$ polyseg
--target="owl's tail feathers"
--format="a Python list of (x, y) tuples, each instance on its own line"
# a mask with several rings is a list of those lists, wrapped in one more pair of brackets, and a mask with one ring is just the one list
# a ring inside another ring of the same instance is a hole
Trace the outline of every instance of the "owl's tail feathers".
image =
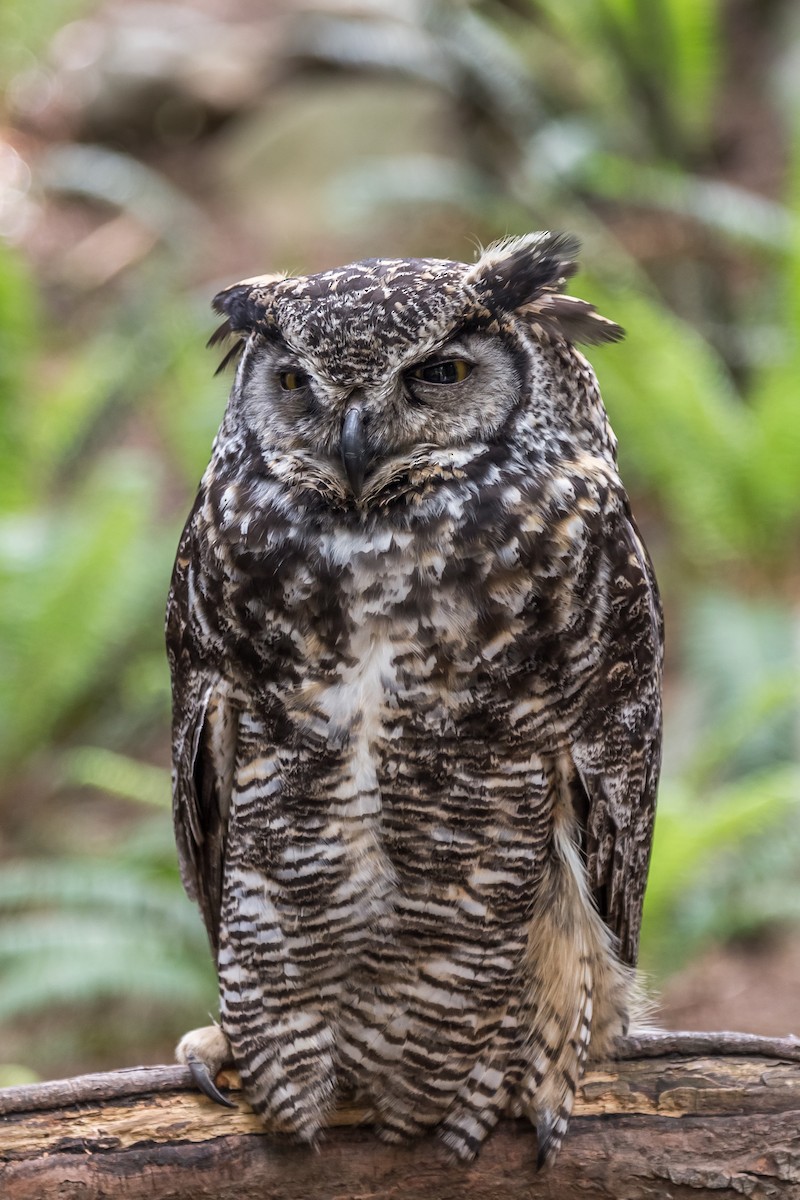
[(554, 851), (545, 869), (529, 929), (528, 950), (526, 1059), (519, 1094), (519, 1108), (533, 1121), (538, 1133), (540, 1167), (554, 1160), (566, 1131), (589, 1050), (605, 1054), (626, 1025), (634, 973), (618, 960), (612, 936), (596, 910), (587, 889), (582, 861), (567, 828), (557, 826)]
[(540, 1169), (554, 1160), (568, 1128), (578, 1084), (583, 1073), (591, 1035), (593, 1000), (593, 974), (591, 959), (584, 953), (573, 966), (578, 969), (572, 977), (573, 1002), (559, 1011), (545, 996), (533, 1004), (534, 1026), (530, 1034), (533, 1055), (522, 1083), (520, 1100), (522, 1109), (532, 1120), (537, 1130), (538, 1150), (537, 1165)]

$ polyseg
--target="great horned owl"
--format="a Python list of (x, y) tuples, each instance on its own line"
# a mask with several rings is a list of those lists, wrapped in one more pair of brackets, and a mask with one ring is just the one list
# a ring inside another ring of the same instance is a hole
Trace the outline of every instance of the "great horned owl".
[(629, 1021), (660, 755), (661, 614), (653, 573), (617, 472), (615, 444), (592, 371), (573, 343), (616, 340), (622, 331), (585, 302), (560, 294), (578, 248), (570, 236), (539, 233), (495, 244), (470, 265), (445, 260), (370, 260), (306, 277), (261, 277), (230, 287), (214, 301), (241, 353), (229, 405), (180, 544), (168, 608), (168, 643), (174, 690), (174, 814), (184, 882), (205, 917), (219, 975), (221, 1025), (187, 1034), (178, 1050), (206, 1091), (221, 1099), (211, 1080), (224, 1060), (237, 1065), (248, 1100), (274, 1127), (313, 1141), (340, 1091), (358, 1095), (386, 1140), (436, 1129), (458, 1157), (471, 1158), (503, 1112), (528, 1114), (538, 1130), (539, 1162), (552, 1159), (564, 1134), (587, 1052), (602, 1056)]

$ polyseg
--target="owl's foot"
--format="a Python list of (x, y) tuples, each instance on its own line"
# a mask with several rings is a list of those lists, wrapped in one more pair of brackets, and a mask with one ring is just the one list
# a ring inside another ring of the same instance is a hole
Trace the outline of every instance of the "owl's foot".
[(234, 1064), (228, 1040), (220, 1027), (215, 1024), (193, 1030), (184, 1035), (176, 1048), (176, 1059), (188, 1067), (197, 1086), (209, 1099), (225, 1107), (236, 1108), (236, 1104), (223, 1095), (213, 1081), (222, 1066)]

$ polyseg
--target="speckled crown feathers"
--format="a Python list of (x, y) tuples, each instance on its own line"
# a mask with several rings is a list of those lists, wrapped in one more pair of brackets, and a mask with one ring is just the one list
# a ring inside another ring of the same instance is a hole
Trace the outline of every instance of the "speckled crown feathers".
[(242, 341), (253, 331), (278, 332), (290, 311), (292, 324), (305, 319), (342, 324), (357, 309), (361, 325), (371, 326), (370, 309), (390, 310), (401, 325), (405, 310), (411, 309), (423, 328), (442, 326), (443, 331), (464, 324), (505, 324), (510, 318), (524, 321), (536, 335), (589, 344), (618, 341), (625, 335), (620, 326), (599, 314), (591, 303), (562, 293), (568, 279), (576, 273), (580, 243), (573, 234), (538, 232), (497, 241), (482, 251), (475, 264), (435, 259), (368, 259), (308, 276), (262, 275), (236, 283), (216, 294), (212, 308), (227, 318), (208, 342), (212, 346), (234, 336), (237, 340), (220, 365), (219, 371), (240, 352)]

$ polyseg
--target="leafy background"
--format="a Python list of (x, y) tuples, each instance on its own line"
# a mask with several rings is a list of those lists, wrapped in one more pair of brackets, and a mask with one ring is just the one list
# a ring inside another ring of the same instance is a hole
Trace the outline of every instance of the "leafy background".
[(162, 612), (174, 548), (224, 405), (226, 385), (201, 347), (213, 328), (207, 300), (219, 286), (266, 269), (311, 270), (371, 254), (472, 257), (477, 243), (536, 228), (574, 229), (584, 240), (584, 269), (573, 287), (629, 330), (626, 343), (592, 352), (621, 449), (622, 468), (662, 582), (668, 622), (666, 759), (642, 949), (643, 966), (662, 997), (664, 1022), (787, 1032), (800, 986), (800, 751), (798, 555), (800, 520), (800, 13), (790, 0), (410, 0), (289, 4), (200, 0), (155, 5), (89, 0), (10, 0), (0, 12), (0, 672), (0, 1058), (3, 1082), (166, 1058), (180, 1033), (215, 1009), (214, 983), (200, 920), (180, 890), (169, 823), (168, 680), (162, 645)]

